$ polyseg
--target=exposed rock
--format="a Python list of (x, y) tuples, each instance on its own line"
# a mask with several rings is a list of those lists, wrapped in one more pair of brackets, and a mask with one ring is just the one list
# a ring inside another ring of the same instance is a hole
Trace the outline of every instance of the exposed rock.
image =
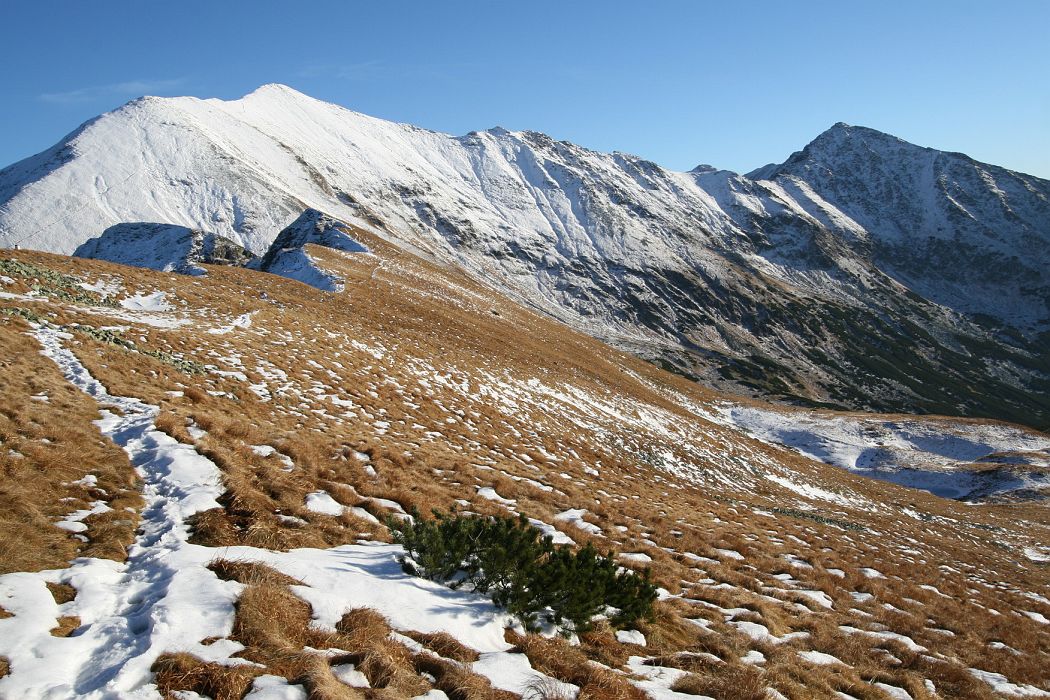
[(350, 253), (367, 253), (368, 249), (351, 235), (352, 227), (348, 224), (314, 209), (307, 209), (277, 236), (267, 252), (253, 268), (294, 279), (326, 291), (337, 291), (342, 289), (342, 282), (337, 276), (326, 271), (317, 266), (304, 248), (308, 243)]
[(138, 267), (196, 275), (204, 274), (203, 264), (243, 266), (253, 260), (254, 256), (238, 244), (220, 235), (171, 224), (137, 222), (113, 225), (105, 230), (101, 236), (89, 240), (79, 246), (74, 252), (75, 257), (99, 259)]

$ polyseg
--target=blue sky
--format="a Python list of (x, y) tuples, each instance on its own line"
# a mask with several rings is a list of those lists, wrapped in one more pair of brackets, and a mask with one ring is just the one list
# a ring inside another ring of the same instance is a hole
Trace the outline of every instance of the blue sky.
[(283, 82), (313, 96), (373, 115), (455, 134), (496, 126), (536, 130), (601, 151), (627, 151), (676, 169), (688, 169), (702, 162), (743, 172), (786, 157), (838, 120), (873, 127), (913, 141), (1050, 179), (1050, 1), (777, 2), (758, 0), (746, 2), (546, 2), (350, 2), (198, 1), (160, 2), (4, 0), (0, 4), (0, 166), (48, 148), (84, 120), (142, 94), (236, 98), (267, 82)]

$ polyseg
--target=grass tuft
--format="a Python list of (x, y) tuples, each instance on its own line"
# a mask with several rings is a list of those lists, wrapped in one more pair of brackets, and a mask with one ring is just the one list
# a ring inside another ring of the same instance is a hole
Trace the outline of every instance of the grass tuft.
[(718, 664), (709, 666), (705, 675), (691, 674), (681, 677), (670, 688), (676, 692), (713, 697), (717, 700), (764, 700), (767, 696), (767, 690), (760, 671), (751, 666), (741, 665)]
[(465, 645), (451, 635), (445, 632), (429, 633), (424, 633), (413, 631), (403, 633), (441, 657), (464, 663), (471, 663), (480, 659), (480, 654), (475, 650)]
[(176, 697), (177, 691), (190, 691), (217, 700), (240, 700), (247, 692), (256, 676), (260, 675), (264, 672), (256, 667), (243, 665), (229, 666), (206, 662), (188, 653), (181, 652), (172, 654), (164, 654), (155, 661), (151, 668), (155, 676), (154, 680), (158, 689), (164, 697)]

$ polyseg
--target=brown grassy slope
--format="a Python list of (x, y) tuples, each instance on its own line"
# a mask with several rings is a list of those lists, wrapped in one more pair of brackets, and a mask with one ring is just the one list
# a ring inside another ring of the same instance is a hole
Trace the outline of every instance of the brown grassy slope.
[[(94, 556), (122, 560), (133, 536), (140, 501), (136, 488), (137, 479), (123, 451), (103, 439), (91, 421), (99, 418), (97, 404), (67, 383), (53, 362), (41, 355), (39, 345), (26, 335), (26, 323), (5, 316), (0, 318), (0, 429), (0, 573), (62, 567), (74, 556)], [(57, 527), (56, 522), (101, 500), (112, 510), (85, 518), (86, 531), (75, 534)], [(98, 479), (93, 485), (83, 479), (92, 474)]]
[[(122, 279), (123, 292), (164, 290), (184, 326), (175, 330), (137, 324), (132, 317), (65, 303), (2, 301), (5, 306), (31, 307), (64, 323), (126, 325), (138, 348), (177, 354), (233, 375), (189, 375), (156, 358), (75, 333), (74, 351), (111, 392), (138, 396), (162, 406), (164, 429), (187, 442), (193, 426), (206, 430), (197, 445), (224, 469), (224, 509), (197, 518), (197, 541), (214, 545), (239, 543), (276, 548), (321, 546), (386, 535), (358, 511), (334, 518), (304, 508), (306, 494), (322, 488), (342, 503), (382, 515), (385, 499), (425, 512), (462, 500), (475, 512), (506, 513), (505, 506), (478, 496), (478, 488), (491, 487), (516, 510), (558, 526), (578, 542), (648, 555), (660, 585), (685, 597), (645, 631), (663, 656), (683, 649), (713, 653), (735, 669), (746, 651), (761, 651), (768, 660), (761, 681), (793, 697), (821, 697), (878, 679), (922, 692), (923, 679), (957, 689), (957, 697), (980, 697), (984, 687), (962, 671), (968, 665), (1000, 672), (1017, 682), (1045, 685), (1050, 678), (1048, 627), (1014, 609), (1050, 615), (1050, 605), (1024, 594), (1046, 590), (1047, 571), (1022, 557), (1021, 545), (1045, 540), (1045, 508), (1026, 506), (975, 508), (845, 473), (708, 422), (696, 413), (720, 397), (521, 308), (454, 271), (432, 266), (362, 233), (376, 256), (347, 255), (311, 247), (310, 253), (347, 280), (344, 293), (325, 293), (285, 279), (236, 269), (210, 268), (205, 280), (20, 251), (18, 257), (93, 281), (109, 276)], [(763, 477), (771, 472), (848, 497), (847, 504), (802, 498)], [(810, 636), (775, 645), (742, 635), (732, 622), (760, 622), (776, 635), (803, 631)], [(795, 652), (806, 648), (835, 655), (851, 665), (835, 672), (801, 663)], [(916, 655), (894, 642), (846, 631), (840, 627), (908, 635), (930, 652)], [(569, 508), (584, 508), (602, 535), (590, 535), (554, 517)], [(711, 632), (697, 637), (674, 631), (681, 616), (704, 619)], [(592, 658), (616, 660), (625, 654), (596, 644)], [(252, 326), (212, 334), (248, 312)], [(821, 591), (832, 601), (830, 610), (800, 591)], [(262, 457), (251, 447), (269, 445), (278, 453)], [(719, 683), (695, 680), (692, 688), (717, 688)], [(717, 675), (715, 666), (703, 666), (696, 674)], [(736, 669), (727, 678), (754, 676)]]

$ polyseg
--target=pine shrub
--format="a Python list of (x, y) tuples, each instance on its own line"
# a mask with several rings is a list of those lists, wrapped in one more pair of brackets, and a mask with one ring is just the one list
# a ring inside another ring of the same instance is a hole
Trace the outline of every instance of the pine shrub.
[(607, 612), (614, 627), (625, 627), (650, 616), (657, 593), (647, 571), (641, 574), (618, 567), (612, 553), (603, 556), (590, 544), (578, 549), (566, 545), (556, 546), (529, 523), (524, 515), (514, 518), (468, 516), (434, 510), (434, 519), (423, 520), (416, 511), (412, 520), (389, 519), (388, 523), (394, 538), (408, 552), (402, 563), (406, 572), (446, 584), (455, 589), (467, 584), (474, 590), (489, 595), (495, 604), (518, 617), (528, 630), (536, 630), (542, 622), (553, 623), (566, 632), (586, 632), (596, 616)]

